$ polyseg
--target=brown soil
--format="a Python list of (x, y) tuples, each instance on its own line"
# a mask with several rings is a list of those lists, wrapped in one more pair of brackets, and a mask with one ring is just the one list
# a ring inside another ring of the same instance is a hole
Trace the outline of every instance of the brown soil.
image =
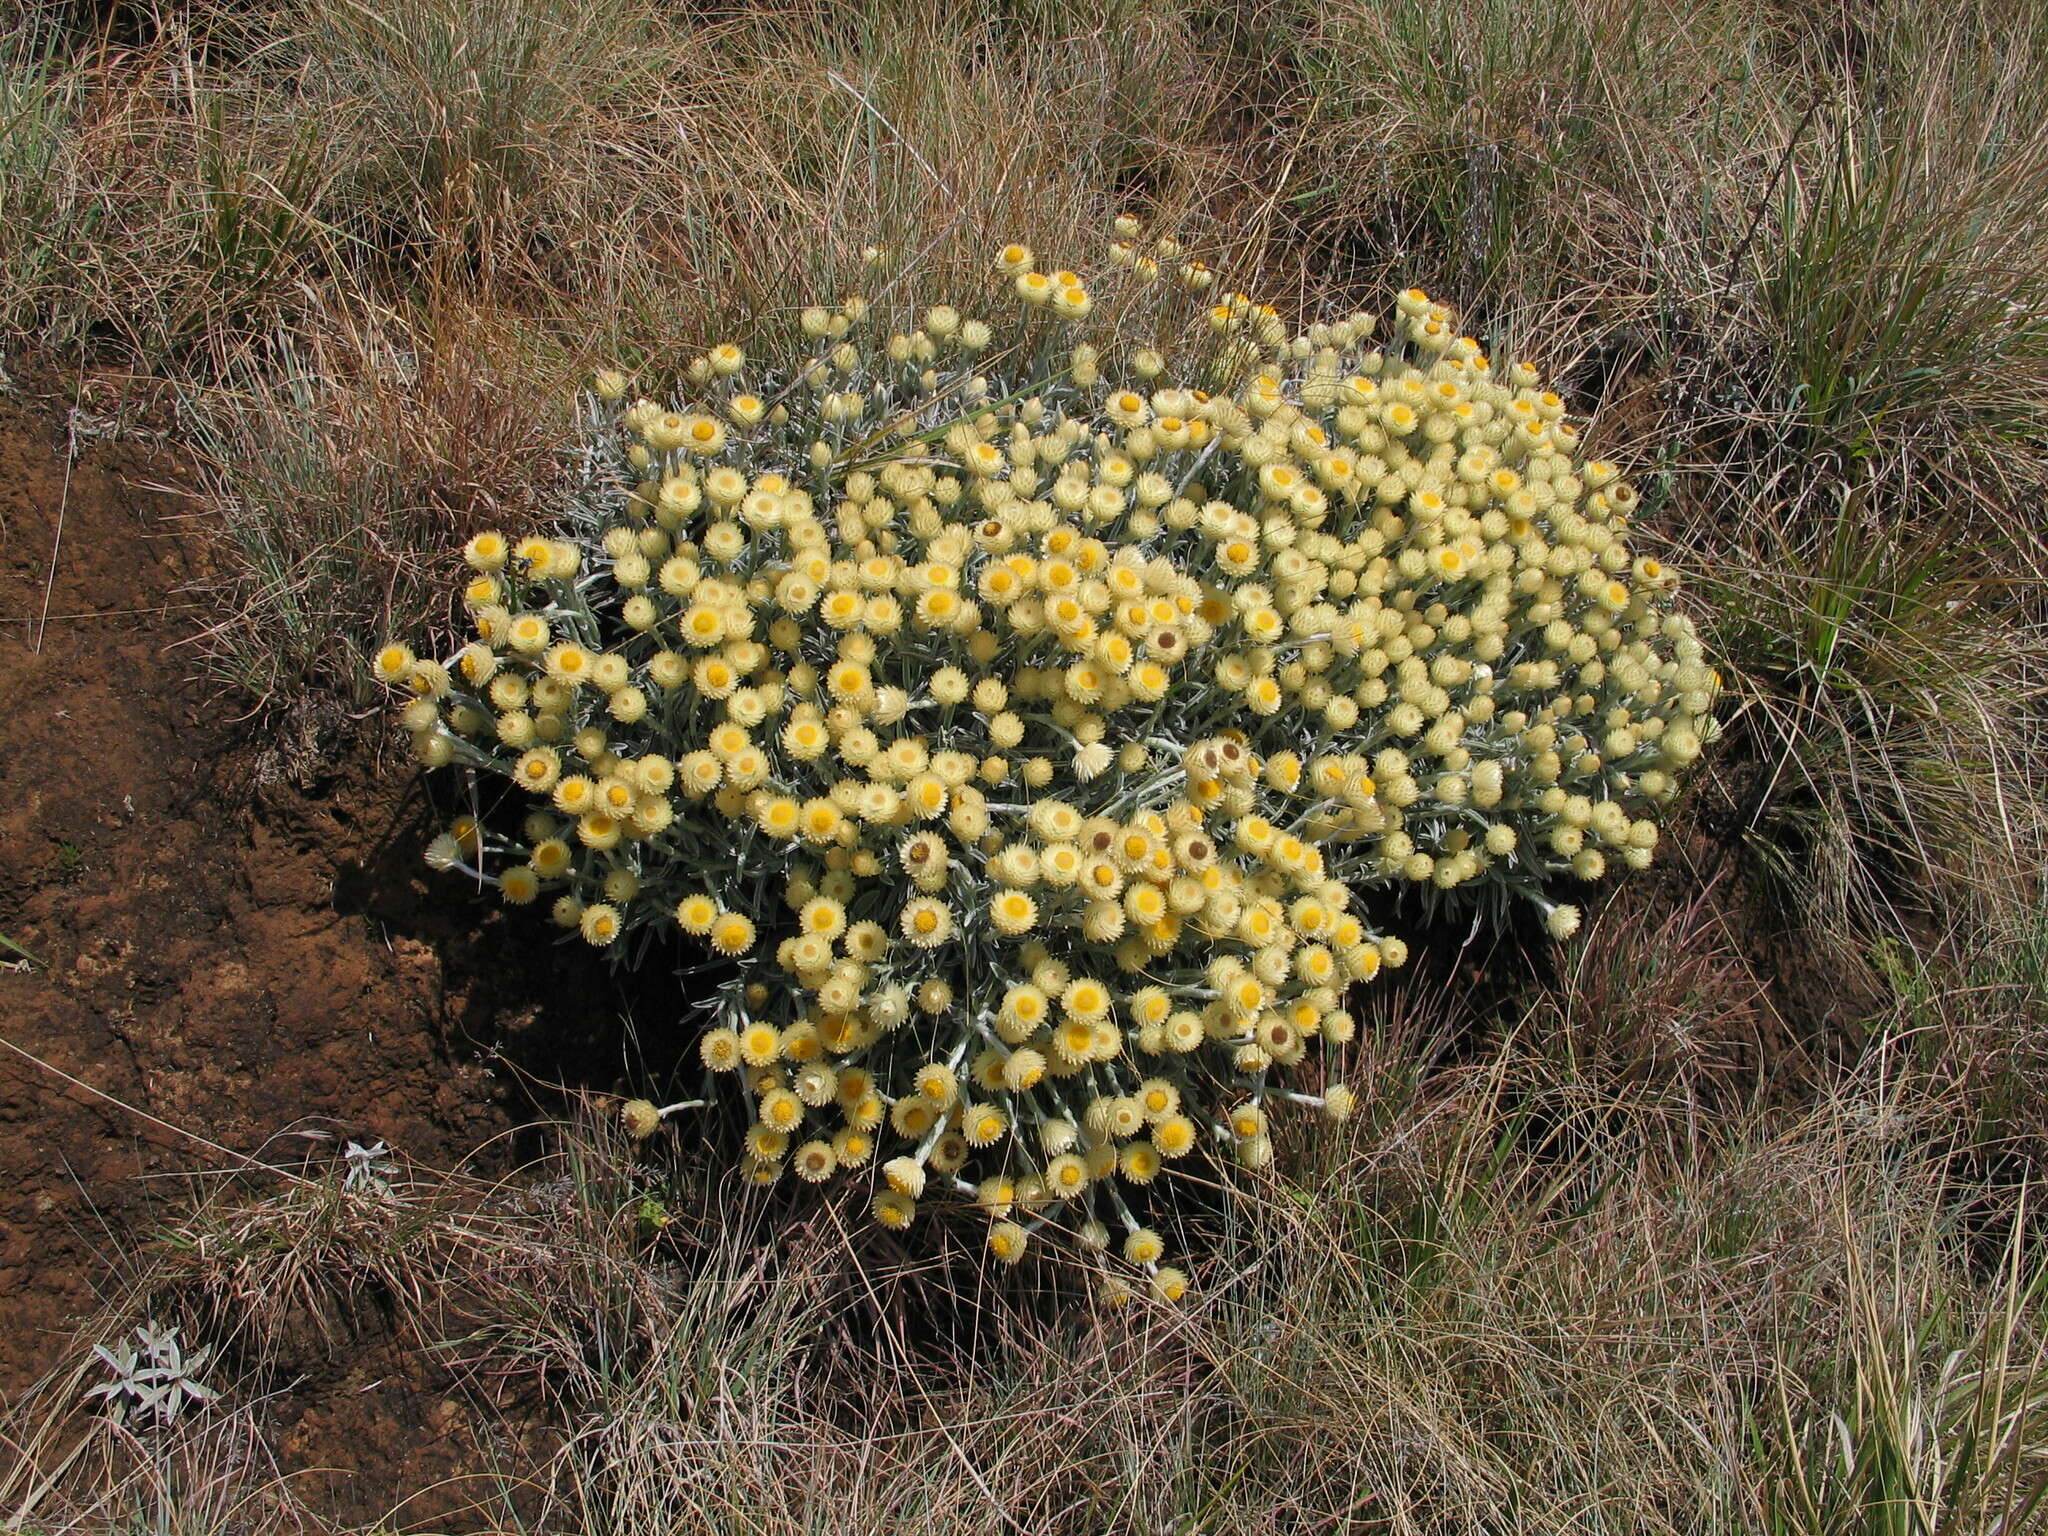
[[(282, 781), (276, 755), (194, 682), (186, 585), (204, 574), (188, 501), (154, 486), (179, 480), (176, 457), (130, 440), (83, 446), (66, 484), (67, 436), (51, 406), (0, 396), (0, 933), (37, 960), (1, 948), (0, 1071), (0, 1384), (7, 1400), (76, 1348), (71, 1334), (109, 1288), (117, 1254), (142, 1240), (185, 1176), (262, 1162), (299, 1166), (338, 1158), (347, 1140), (386, 1141), (402, 1158), (446, 1169), (488, 1146), (501, 1166), (511, 1157), (505, 1131), (532, 1106), (535, 1075), (607, 1078), (592, 1047), (616, 1047), (617, 993), (600, 970), (535, 929), (440, 888), (431, 900), (418, 855), (434, 819), (410, 768), (358, 746), (310, 793)], [(464, 1415), (429, 1371), (392, 1344), (368, 1346), (327, 1364), (317, 1387), (278, 1400), (279, 1440), (292, 1464), (361, 1472), (354, 1499), (371, 1513), (448, 1471)]]

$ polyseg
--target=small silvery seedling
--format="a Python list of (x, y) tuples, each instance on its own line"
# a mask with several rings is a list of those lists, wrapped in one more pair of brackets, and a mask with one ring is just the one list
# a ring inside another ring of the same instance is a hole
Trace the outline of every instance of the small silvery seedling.
[(113, 1374), (114, 1379), (89, 1389), (86, 1396), (104, 1399), (111, 1417), (122, 1424), (136, 1419), (163, 1425), (172, 1424), (187, 1405), (213, 1402), (220, 1394), (197, 1378), (212, 1354), (212, 1346), (203, 1346), (187, 1354), (180, 1344), (177, 1327), (162, 1328), (152, 1322), (136, 1326), (134, 1344), (123, 1341), (112, 1348), (96, 1345), (94, 1351)]
[(343, 1188), (346, 1193), (364, 1193), (383, 1198), (393, 1198), (391, 1179), (396, 1171), (396, 1164), (385, 1142), (380, 1140), (368, 1147), (351, 1140), (344, 1149), (346, 1168)]

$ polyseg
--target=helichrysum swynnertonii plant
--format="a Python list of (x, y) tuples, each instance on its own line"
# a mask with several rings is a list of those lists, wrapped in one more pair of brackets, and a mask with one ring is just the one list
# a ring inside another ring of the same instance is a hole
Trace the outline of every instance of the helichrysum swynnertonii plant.
[(587, 490), (557, 538), (478, 535), (465, 549), (476, 638), (444, 665), (387, 645), (375, 670), (413, 696), (403, 711), (422, 760), (501, 775), (531, 798), (516, 837), (462, 821), (428, 854), (603, 947), (637, 959), (650, 943), (703, 944), (734, 963), (700, 1047), (704, 1066), (752, 1105), (747, 1174), (820, 1181), (879, 1161), (875, 1219), (902, 1228), (935, 1191), (958, 1191), (988, 1212), (992, 1252), (1015, 1261), (1040, 1223), (1058, 1218), (1143, 1269), (1160, 1296), (1182, 1290), (1133, 1194), (1205, 1144), (1257, 1166), (1271, 1157), (1268, 1113), (1286, 1103), (1349, 1111), (1342, 1085), (1306, 1092), (1355, 1030), (1344, 992), (1407, 957), (1359, 898), (1404, 887), (1439, 903), (1530, 899), (1561, 938), (1579, 921), (1544, 886), (1650, 861), (1660, 809), (1709, 732), (1715, 680), (1660, 568), (1625, 542), (1635, 493), (1610, 464), (1582, 461), (1560, 400), (1520, 363), (1497, 369), (1420, 290), (1401, 294), (1387, 335), (1362, 314), (1291, 337), (1268, 308), (1208, 293), (1208, 271), (1124, 226), (1097, 290), (1013, 244), (996, 258), (1002, 294), (976, 316), (940, 305), (890, 327), (861, 299), (803, 315), (804, 354), (775, 370), (721, 345), (689, 367), (687, 398), (665, 407), (603, 376), (587, 402), (597, 447)]

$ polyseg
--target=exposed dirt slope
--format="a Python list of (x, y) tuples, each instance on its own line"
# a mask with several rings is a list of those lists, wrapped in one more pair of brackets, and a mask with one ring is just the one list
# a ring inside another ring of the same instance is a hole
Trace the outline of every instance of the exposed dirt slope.
[[(428, 899), (418, 855), (431, 818), (405, 765), (380, 773), (361, 749), (310, 793), (283, 782), (269, 753), (193, 683), (187, 584), (200, 574), (188, 503), (151, 485), (177, 482), (180, 463), (130, 442), (83, 447), (66, 485), (67, 435), (52, 408), (0, 395), (0, 931), (39, 960), (1, 971), (0, 1096), (0, 1399), (19, 1391), (60, 1357), (71, 1321), (91, 1312), (109, 1277), (113, 1252), (148, 1234), (167, 1175), (231, 1168), (247, 1156), (295, 1166), (337, 1156), (346, 1139), (383, 1140), (403, 1156), (445, 1168), (492, 1141), (530, 1100), (514, 1062), (538, 1072), (613, 1035), (612, 990), (582, 956), (553, 948), (530, 922), (515, 936), (483, 903)], [(429, 1479), (450, 1410), (431, 1379), (374, 1349), (326, 1365), (319, 1392), (279, 1400), (281, 1440), (297, 1463), (361, 1470), (364, 1503)], [(39, 623), (54, 550), (47, 629)]]

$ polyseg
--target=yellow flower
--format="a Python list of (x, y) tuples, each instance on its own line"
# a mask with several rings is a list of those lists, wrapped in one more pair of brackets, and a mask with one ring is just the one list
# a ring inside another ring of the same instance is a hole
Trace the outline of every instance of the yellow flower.
[(904, 840), (897, 853), (904, 869), (921, 888), (934, 890), (944, 883), (949, 860), (945, 842), (941, 837), (930, 833), (919, 833)]
[(727, 912), (717, 919), (710, 932), (711, 942), (720, 952), (729, 956), (737, 956), (745, 953), (753, 947), (756, 936), (755, 924), (743, 914)]
[(841, 903), (828, 897), (817, 897), (805, 903), (799, 915), (799, 922), (803, 932), (816, 936), (828, 942), (835, 940), (846, 930), (846, 911)]
[(951, 914), (942, 903), (927, 897), (919, 897), (905, 904), (899, 916), (899, 926), (904, 936), (913, 946), (923, 949), (936, 947), (950, 937), (954, 927)]
[(762, 1095), (759, 1106), (759, 1118), (761, 1124), (786, 1135), (797, 1129), (804, 1120), (804, 1106), (794, 1093), (786, 1089), (776, 1088)]
[(915, 776), (906, 787), (905, 798), (913, 814), (922, 819), (933, 819), (945, 813), (949, 797), (945, 785), (934, 775), (927, 773)]
[(1171, 1050), (1183, 1054), (1194, 1051), (1200, 1047), (1205, 1037), (1204, 1027), (1199, 1016), (1191, 1011), (1181, 1010), (1170, 1016), (1165, 1026), (1165, 1042)]
[(1150, 1142), (1132, 1142), (1124, 1147), (1118, 1155), (1118, 1171), (1128, 1183), (1140, 1186), (1148, 1185), (1156, 1179), (1162, 1166), (1161, 1154)]
[(979, 1148), (989, 1146), (1000, 1140), (1008, 1128), (1008, 1121), (1002, 1111), (993, 1105), (970, 1105), (963, 1113), (961, 1124), (962, 1132), (971, 1146)]
[(1107, 1014), (1111, 999), (1108, 989), (1091, 978), (1082, 977), (1071, 982), (1062, 992), (1060, 1000), (1063, 1013), (1070, 1018), (1090, 1023), (1103, 1018)]
[(536, 872), (544, 879), (559, 878), (568, 872), (573, 862), (573, 851), (561, 837), (548, 837), (534, 844), (529, 855), (529, 861)]
[(1185, 1156), (1194, 1149), (1197, 1139), (1197, 1129), (1193, 1121), (1185, 1115), (1176, 1112), (1167, 1114), (1155, 1124), (1152, 1134), (1153, 1144), (1161, 1157), (1170, 1160)]
[(1037, 903), (1027, 894), (1018, 890), (1006, 890), (997, 895), (991, 905), (991, 921), (998, 931), (1008, 936), (1017, 936), (1029, 931), (1035, 926), (1038, 915)]
[(738, 1035), (729, 1028), (720, 1027), (707, 1031), (699, 1043), (699, 1056), (706, 1068), (714, 1072), (735, 1071), (742, 1063), (742, 1048)]
[(1004, 994), (998, 1016), (998, 1026), (1005, 1036), (1021, 1043), (1047, 1021), (1050, 1013), (1050, 1001), (1044, 991), (1029, 982), (1009, 985)]
[(1013, 1052), (1003, 1063), (1003, 1077), (1005, 1086), (1014, 1093), (1026, 1092), (1044, 1078), (1048, 1063), (1041, 1052), (1025, 1046)]
[(804, 840), (816, 845), (822, 845), (836, 840), (845, 822), (844, 814), (829, 799), (812, 799), (800, 808), (799, 827)]
[(560, 781), (561, 760), (558, 753), (547, 747), (536, 747), (523, 753), (514, 766), (513, 777), (524, 788), (535, 794), (549, 794), (557, 788)]
[(379, 680), (391, 684), (396, 684), (406, 679), (412, 671), (415, 659), (410, 649), (402, 644), (394, 642), (381, 647), (373, 659), (373, 671)]
[(922, 1194), (926, 1183), (925, 1168), (915, 1159), (905, 1156), (898, 1156), (883, 1166), (883, 1175), (891, 1191), (913, 1201)]
[(1056, 1057), (1069, 1065), (1077, 1066), (1092, 1060), (1096, 1053), (1096, 1025), (1090, 1021), (1070, 1018), (1054, 1031), (1051, 1044)]
[(713, 417), (699, 415), (688, 418), (683, 426), (679, 445), (695, 456), (707, 458), (720, 453), (726, 445), (726, 428)]
[(1072, 1153), (1064, 1153), (1049, 1159), (1043, 1176), (1045, 1189), (1057, 1199), (1073, 1199), (1085, 1191), (1091, 1181), (1088, 1165), (1080, 1157)]
[(886, 1228), (900, 1231), (908, 1228), (915, 1219), (916, 1209), (915, 1201), (891, 1189), (876, 1195), (871, 1208), (875, 1221)]
[(756, 822), (767, 835), (785, 841), (798, 836), (801, 810), (796, 801), (780, 796), (769, 796), (760, 800), (751, 808)]
[(951, 1069), (938, 1063), (929, 1063), (918, 1071), (915, 1081), (915, 1090), (940, 1109), (951, 1105), (958, 1095), (958, 1079)]
[(1156, 923), (1167, 915), (1167, 902), (1165, 893), (1161, 887), (1150, 884), (1137, 884), (1127, 890), (1124, 896), (1124, 908), (1132, 922), (1142, 925)]
[(821, 1139), (813, 1139), (798, 1147), (791, 1158), (791, 1166), (798, 1176), (807, 1182), (818, 1183), (828, 1179), (837, 1170), (838, 1157), (831, 1143)]
[(1141, 1111), (1147, 1121), (1156, 1126), (1176, 1111), (1180, 1101), (1180, 1090), (1164, 1078), (1151, 1078), (1141, 1084), (1136, 1097)]
[(551, 638), (551, 630), (545, 617), (530, 612), (511, 616), (505, 626), (505, 642), (514, 650), (527, 655), (535, 655), (546, 649)]
[(781, 1035), (773, 1025), (757, 1021), (747, 1025), (738, 1033), (737, 1044), (741, 1058), (748, 1066), (759, 1067), (770, 1065), (780, 1057), (782, 1049)]

